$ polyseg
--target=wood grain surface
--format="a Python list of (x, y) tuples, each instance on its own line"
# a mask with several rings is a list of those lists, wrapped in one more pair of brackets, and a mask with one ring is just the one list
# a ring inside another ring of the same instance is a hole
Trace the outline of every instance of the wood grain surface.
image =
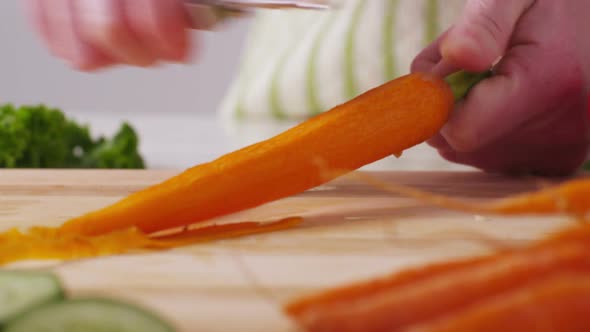
[[(295, 297), (323, 288), (377, 276), (414, 265), (451, 258), (485, 254), (494, 249), (488, 238), (506, 245), (523, 245), (572, 222), (562, 217), (541, 217), (502, 218), (470, 215), (438, 209), (370, 187), (352, 178), (343, 178), (305, 193), (210, 222), (255, 221), (273, 220), (300, 215), (305, 221), (301, 226), (293, 230), (197, 245), (173, 250), (146, 254), (116, 256), (68, 262), (24, 262), (4, 268), (47, 268), (59, 273), (71, 295), (107, 295), (137, 302), (155, 310), (175, 324), (181, 332), (217, 331), (294, 331), (296, 327), (281, 313), (281, 304)], [(174, 175), (174, 171), (126, 171), (6, 170), (0, 172), (0, 226), (4, 229), (37, 225), (57, 226), (69, 218), (114, 202), (128, 194)], [(537, 188), (548, 183), (533, 178), (523, 179), (509, 178), (473, 172), (381, 172), (371, 174), (386, 182), (408, 185), (433, 192), (469, 199), (492, 199)]]

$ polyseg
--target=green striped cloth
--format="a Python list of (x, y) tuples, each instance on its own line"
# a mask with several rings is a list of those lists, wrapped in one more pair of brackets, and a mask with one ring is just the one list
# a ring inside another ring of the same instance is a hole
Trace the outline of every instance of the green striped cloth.
[(248, 119), (285, 120), (301, 120), (327, 110), (389, 80), (409, 72), (411, 62), (418, 52), (441, 32), (450, 26), (460, 12), (465, 0), (341, 0), (337, 9), (330, 11), (264, 11), (257, 14), (246, 45), (245, 56), (238, 73), (221, 107), (221, 115), (237, 122)]

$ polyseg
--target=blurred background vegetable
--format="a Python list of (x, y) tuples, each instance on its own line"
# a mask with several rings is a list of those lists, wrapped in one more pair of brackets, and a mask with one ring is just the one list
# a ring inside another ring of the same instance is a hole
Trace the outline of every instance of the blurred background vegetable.
[(144, 161), (138, 149), (139, 138), (130, 124), (124, 122), (117, 133), (111, 138), (101, 136), (93, 139), (89, 127), (78, 123), (71, 119), (67, 118), (61, 110), (47, 107), (42, 105), (16, 107), (10, 104), (0, 106), (0, 168), (116, 168), (139, 169), (145, 168)]

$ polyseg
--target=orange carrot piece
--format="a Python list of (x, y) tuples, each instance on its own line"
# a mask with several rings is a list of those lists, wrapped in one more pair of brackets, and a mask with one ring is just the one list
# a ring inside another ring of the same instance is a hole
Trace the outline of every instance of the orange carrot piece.
[(579, 271), (590, 272), (588, 260), (590, 256), (590, 243), (580, 243), (575, 242), (548, 245), (501, 254), (486, 262), (469, 268), (460, 268), (439, 272), (432, 277), (420, 279), (415, 282), (402, 284), (397, 287), (389, 287), (363, 297), (342, 298), (340, 302), (333, 300), (322, 305), (309, 305), (305, 308), (294, 306), (299, 309), (293, 313), (293, 318), (308, 331), (317, 332), (337, 331), (342, 332), (364, 331), (369, 332), (387, 331), (391, 332), (400, 331), (417, 323), (435, 319), (470, 306), (486, 298), (521, 287), (533, 281), (540, 275), (547, 275), (564, 271)]
[(444, 262), (406, 270), (395, 274), (378, 279), (370, 280), (361, 283), (357, 283), (311, 295), (292, 302), (285, 306), (285, 310), (289, 315), (294, 316), (304, 315), (307, 312), (314, 311), (315, 309), (333, 305), (337, 305), (347, 302), (352, 303), (394, 288), (398, 289), (419, 282), (434, 278), (448, 272), (462, 270), (481, 265), (492, 258), (486, 256), (484, 257), (477, 257), (472, 259)]
[[(327, 182), (338, 176), (419, 144), (436, 134), (446, 121), (454, 104), (454, 95), (449, 85), (443, 80), (427, 74), (415, 73), (389, 82), (329, 111), (313, 118), (273, 138), (231, 153), (211, 162), (194, 167), (166, 181), (135, 193), (112, 205), (68, 221), (61, 228), (61, 232), (91, 235), (98, 235), (135, 226), (145, 233), (150, 233), (196, 223), (208, 219), (236, 212), (299, 193)], [(321, 170), (340, 170), (327, 173)]]
[[(474, 268), (497, 260), (505, 256), (513, 255), (514, 251), (507, 250), (499, 253), (458, 260), (445, 261), (423, 266), (414, 267), (391, 275), (380, 278), (343, 286), (310, 295), (289, 303), (284, 308), (292, 316), (298, 315), (305, 311), (313, 310), (313, 308), (346, 302), (352, 302), (378, 293), (388, 289), (405, 287), (413, 283), (435, 279), (447, 273)], [(535, 243), (526, 248), (519, 249), (532, 253), (542, 248), (550, 248), (565, 243), (571, 244), (578, 243), (590, 243), (590, 227), (580, 226), (574, 226), (558, 232)]]
[(403, 331), (407, 332), (495, 332), (499, 331), (506, 332), (540, 331), (547, 332), (581, 332), (590, 330), (590, 274), (586, 272), (577, 274), (561, 274), (546, 278), (540, 275), (540, 279), (527, 286), (509, 293), (500, 295), (466, 310), (437, 321), (422, 324)]

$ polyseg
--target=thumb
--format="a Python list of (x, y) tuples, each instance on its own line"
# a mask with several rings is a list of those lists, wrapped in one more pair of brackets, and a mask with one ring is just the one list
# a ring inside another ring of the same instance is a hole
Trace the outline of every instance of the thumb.
[(489, 69), (504, 53), (520, 18), (534, 2), (534, 0), (468, 0), (459, 21), (450, 31), (441, 44), (441, 54), (444, 59), (455, 66), (465, 70), (477, 72)]

